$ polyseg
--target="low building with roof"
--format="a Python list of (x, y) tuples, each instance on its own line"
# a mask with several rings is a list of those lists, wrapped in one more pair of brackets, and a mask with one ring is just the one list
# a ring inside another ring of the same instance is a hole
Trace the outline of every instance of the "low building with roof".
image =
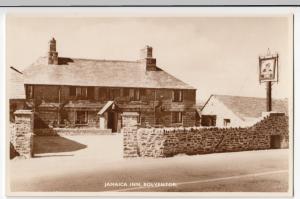
[(196, 100), (196, 89), (166, 72), (156, 65), (156, 60), (152, 55), (152, 47), (146, 46), (141, 52), (141, 57), (136, 61), (103, 60), (83, 59), (64, 57), (59, 57), (56, 48), (56, 40), (53, 38), (50, 42), (50, 49), (47, 57), (41, 57), (34, 63), (23, 71), (26, 97), (26, 104), (35, 111), (38, 122), (34, 125), (41, 126), (46, 125), (79, 127), (83, 126), (112, 129), (113, 132), (119, 131), (122, 126), (122, 115), (131, 115), (122, 113), (133, 112), (138, 115), (137, 120), (138, 124), (144, 126), (194, 126), (196, 114), (195, 104)]
[(14, 112), (19, 109), (24, 109), (25, 107), (25, 97), (24, 80), (23, 73), (15, 67), (11, 66), (9, 69), (8, 74), (8, 79), (11, 87), (7, 88), (7, 94), (9, 98), (10, 112), (10, 121), (14, 121)]
[[(204, 105), (201, 110), (201, 126), (206, 126), (229, 127), (239, 127), (250, 126), (259, 121), (263, 117), (266, 110), (266, 98), (248, 97), (239, 96), (221, 95), (211, 95)], [(288, 103), (287, 99), (272, 99), (272, 111), (288, 114)]]

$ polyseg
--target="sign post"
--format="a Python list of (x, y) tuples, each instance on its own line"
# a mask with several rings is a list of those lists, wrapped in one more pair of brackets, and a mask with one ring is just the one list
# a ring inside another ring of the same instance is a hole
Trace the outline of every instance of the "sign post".
[(268, 112), (272, 111), (272, 82), (278, 82), (278, 54), (275, 55), (271, 55), (267, 54), (269, 55), (263, 57), (259, 57), (259, 79), (260, 83), (265, 82), (266, 84), (266, 111)]

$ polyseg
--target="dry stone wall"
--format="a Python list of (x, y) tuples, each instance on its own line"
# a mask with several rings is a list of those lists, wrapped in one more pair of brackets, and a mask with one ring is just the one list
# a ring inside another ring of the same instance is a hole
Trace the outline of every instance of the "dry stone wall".
[[(288, 117), (281, 113), (270, 113), (269, 115), (251, 127), (243, 128), (205, 128), (201, 127), (177, 128), (142, 128), (138, 129), (129, 127), (122, 129), (124, 138), (124, 157), (170, 157), (182, 153), (191, 155), (194, 154), (200, 154), (220, 152), (227, 152), (251, 150), (269, 149), (272, 148), (272, 142), (279, 142), (279, 148), (288, 148), (289, 139), (288, 130)], [(277, 136), (280, 140), (271, 140)]]

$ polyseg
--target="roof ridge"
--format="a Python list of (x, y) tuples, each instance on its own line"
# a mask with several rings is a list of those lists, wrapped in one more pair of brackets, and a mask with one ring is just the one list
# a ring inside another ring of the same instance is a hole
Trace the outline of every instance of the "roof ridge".
[[(88, 58), (82, 58), (66, 57), (61, 56), (58, 58), (64, 59), (79, 60), (83, 60), (98, 61), (116, 62), (122, 62), (137, 63), (141, 61), (139, 60), (126, 60), (110, 59), (104, 59)], [(47, 56), (40, 56), (40, 58), (47, 59)]]

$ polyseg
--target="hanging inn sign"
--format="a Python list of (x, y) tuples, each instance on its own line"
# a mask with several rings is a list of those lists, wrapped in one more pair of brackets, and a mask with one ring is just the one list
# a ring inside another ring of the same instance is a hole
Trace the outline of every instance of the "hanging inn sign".
[(259, 57), (259, 79), (260, 83), (265, 82), (277, 82), (278, 80), (278, 54), (277, 54), (273, 56)]
[(266, 84), (266, 111), (270, 112), (271, 110), (272, 112), (272, 82), (278, 82), (278, 54), (274, 55), (270, 55), (269, 50), (267, 56), (261, 57), (259, 57), (259, 81), (260, 83), (265, 82)]

